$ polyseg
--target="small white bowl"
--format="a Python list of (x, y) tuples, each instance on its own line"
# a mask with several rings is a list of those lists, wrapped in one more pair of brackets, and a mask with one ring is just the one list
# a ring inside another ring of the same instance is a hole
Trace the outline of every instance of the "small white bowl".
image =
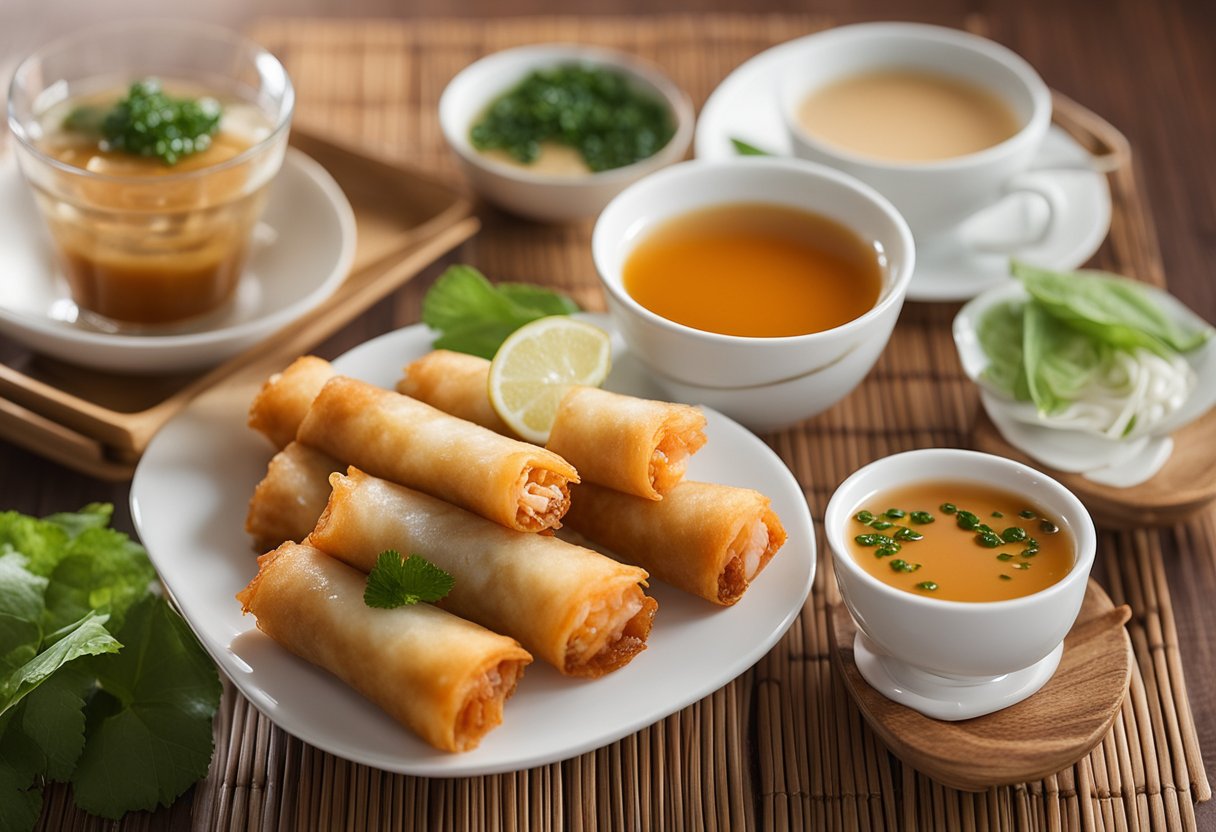
[[(687, 161), (654, 174), (621, 193), (602, 213), (593, 232), (592, 252), (614, 322), (632, 353), (653, 371), (657, 381), (675, 398), (709, 405), (754, 428), (767, 429), (790, 424), (819, 412), (843, 398), (862, 381), (885, 346), (901, 309), (914, 266), (914, 245), (905, 221), (881, 195), (853, 178), (820, 165), (792, 159), (750, 158), (719, 162)], [(757, 202), (798, 208), (831, 218), (879, 246), (886, 262), (881, 293), (875, 306), (859, 317), (833, 329), (804, 335), (766, 338), (724, 335), (696, 329), (663, 318), (635, 301), (624, 288), (622, 274), (627, 257), (642, 238), (669, 219), (712, 205)]]
[[(694, 114), (690, 98), (656, 68), (628, 54), (584, 45), (550, 44), (523, 46), (495, 53), (471, 64), (455, 76), (442, 93), (439, 105), (440, 125), (446, 140), (459, 157), (462, 169), (477, 192), (491, 202), (517, 215), (543, 221), (570, 221), (594, 216), (621, 190), (647, 174), (684, 157), (693, 136)], [(623, 167), (582, 176), (545, 175), (488, 158), (472, 147), (469, 134), (473, 124), (495, 99), (515, 86), (534, 70), (569, 64), (607, 68), (624, 74), (641, 89), (651, 92), (667, 102), (677, 129), (668, 143), (653, 156)]]
[[(823, 522), (841, 595), (860, 630), (854, 645), (859, 671), (874, 688), (887, 697), (936, 719), (954, 720), (970, 718), (1004, 708), (1030, 696), (1045, 684), (1059, 664), (1064, 638), (1073, 625), (1081, 606), (1096, 551), (1096, 534), (1092, 520), (1078, 498), (1058, 482), (1029, 467), (1005, 458), (965, 450), (936, 448), (907, 452), (875, 460), (845, 480), (830, 499)], [(1072, 569), (1057, 583), (1029, 596), (997, 602), (957, 602), (916, 595), (887, 585), (865, 571), (849, 552), (850, 518), (865, 501), (877, 493), (928, 479), (996, 484), (1049, 511), (1060, 526), (1070, 532), (1077, 545)]]

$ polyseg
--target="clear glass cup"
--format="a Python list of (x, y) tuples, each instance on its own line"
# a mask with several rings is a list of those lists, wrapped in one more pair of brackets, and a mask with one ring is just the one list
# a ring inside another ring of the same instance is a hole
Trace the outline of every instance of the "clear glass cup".
[[(33, 53), (18, 65), (9, 90), (8, 119), (19, 164), (50, 231), (64, 278), (82, 321), (107, 331), (133, 333), (205, 328), (232, 300), (249, 252), (252, 233), (264, 208), (268, 186), (283, 161), (294, 102), (293, 87), (282, 64), (264, 48), (227, 30), (185, 22), (151, 21), (113, 24), (61, 39)], [(159, 79), (166, 92), (177, 97), (211, 96), (225, 106), (219, 132), (206, 152), (184, 157), (176, 165), (139, 157), (80, 148), (80, 138), (63, 128), (65, 116), (82, 103), (106, 107), (125, 95), (132, 83), (149, 78)]]

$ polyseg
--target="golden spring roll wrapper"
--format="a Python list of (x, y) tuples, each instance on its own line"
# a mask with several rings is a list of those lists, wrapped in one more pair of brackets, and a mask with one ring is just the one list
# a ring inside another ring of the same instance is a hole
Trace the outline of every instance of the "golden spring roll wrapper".
[[(654, 578), (715, 603), (726, 605), (734, 604), (786, 540), (786, 533), (768, 498), (754, 490), (724, 485), (684, 481), (667, 493), (661, 501), (647, 500), (587, 483), (573, 489), (571, 510), (567, 513), (567, 526), (626, 562), (642, 566)], [(732, 547), (756, 520), (762, 522), (768, 538), (752, 579), (747, 577)]]
[(252, 537), (257, 551), (265, 552), (285, 541), (303, 541), (311, 532), (329, 500), (329, 473), (344, 471), (345, 466), (324, 453), (292, 441), (270, 460), (265, 477), (257, 485), (249, 504), (245, 528)]
[[(578, 473), (569, 463), (551, 451), (501, 435), (445, 413), (409, 397), (340, 375), (327, 382), (300, 425), (298, 440), (372, 474), (436, 496), (504, 526), (521, 531), (536, 531), (557, 527), (569, 504), (568, 483), (578, 481)], [(532, 489), (544, 492), (538, 496), (545, 509), (528, 510)]]
[(560, 455), (577, 468), (582, 481), (594, 483), (636, 496), (657, 500), (682, 479), (687, 459), (705, 444), (705, 417), (697, 408), (686, 405), (655, 401), (614, 393), (592, 387), (574, 387), (564, 396), (559, 406), (546, 447)]
[(427, 604), (375, 610), (363, 604), (365, 575), (312, 547), (287, 542), (259, 559), (259, 572), (237, 597), (245, 611), (257, 616), (257, 627), (294, 654), (333, 673), (439, 750), (460, 751), (474, 748), (488, 731), (501, 722), (503, 706), (531, 657), (517, 642)]
[[(423, 556), (455, 577), (453, 591), (440, 603), (445, 609), (519, 640), (524, 647), (568, 675), (596, 677), (624, 665), (643, 649), (658, 603), (641, 592), (648, 575), (643, 569), (622, 564), (591, 550), (548, 536), (511, 531), (423, 493), (378, 479), (352, 468), (347, 476), (333, 475), (331, 500), (308, 542), (361, 570), (368, 571), (386, 548)], [(571, 644), (588, 638), (589, 610), (608, 609), (624, 598), (638, 607), (635, 613), (617, 613), (608, 631), (619, 628), (622, 636), (581, 661), (571, 655)]]
[(445, 350), (434, 350), (406, 366), (396, 388), (398, 392), (426, 403), (442, 411), (482, 426), (502, 435), (518, 438), (495, 411), (488, 396), (489, 360), (476, 356)]
[(326, 382), (338, 373), (329, 362), (314, 356), (301, 356), (281, 372), (273, 375), (265, 382), (251, 403), (247, 425), (266, 436), (280, 450), (295, 439), (299, 426), (313, 401)]

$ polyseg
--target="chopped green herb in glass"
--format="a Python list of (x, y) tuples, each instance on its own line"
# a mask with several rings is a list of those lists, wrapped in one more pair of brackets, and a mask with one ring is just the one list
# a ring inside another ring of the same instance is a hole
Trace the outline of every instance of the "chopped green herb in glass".
[(182, 158), (207, 149), (219, 127), (222, 112), (219, 102), (212, 98), (186, 99), (171, 98), (163, 92), (157, 79), (149, 78), (132, 84), (126, 97), (117, 102), (113, 108), (103, 114), (95, 108), (77, 108), (64, 120), (64, 129), (80, 132), (99, 132), (104, 149), (160, 159), (169, 165), (175, 165)]

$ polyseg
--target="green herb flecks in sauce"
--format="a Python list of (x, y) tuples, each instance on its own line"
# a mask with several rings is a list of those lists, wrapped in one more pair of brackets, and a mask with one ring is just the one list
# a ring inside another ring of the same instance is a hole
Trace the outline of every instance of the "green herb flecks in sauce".
[(915, 585), (916, 589), (927, 591), (935, 591), (939, 588), (937, 583), (932, 581), (923, 581)]
[(102, 149), (160, 159), (169, 165), (175, 165), (181, 158), (210, 148), (213, 135), (218, 131), (222, 110), (219, 102), (212, 98), (185, 99), (171, 98), (162, 91), (158, 80), (150, 78), (132, 84), (127, 95), (106, 112), (94, 107), (82, 107), (72, 111), (64, 121), (64, 128), (75, 132), (96, 133), (100, 136)]
[(477, 151), (503, 150), (519, 163), (532, 164), (539, 158), (543, 142), (554, 142), (578, 149), (591, 172), (597, 172), (622, 167), (652, 156), (665, 146), (674, 134), (674, 120), (667, 106), (659, 97), (641, 91), (622, 74), (605, 69), (576, 66), (561, 66), (533, 72), (512, 90), (495, 100), (470, 130), (470, 140)]

